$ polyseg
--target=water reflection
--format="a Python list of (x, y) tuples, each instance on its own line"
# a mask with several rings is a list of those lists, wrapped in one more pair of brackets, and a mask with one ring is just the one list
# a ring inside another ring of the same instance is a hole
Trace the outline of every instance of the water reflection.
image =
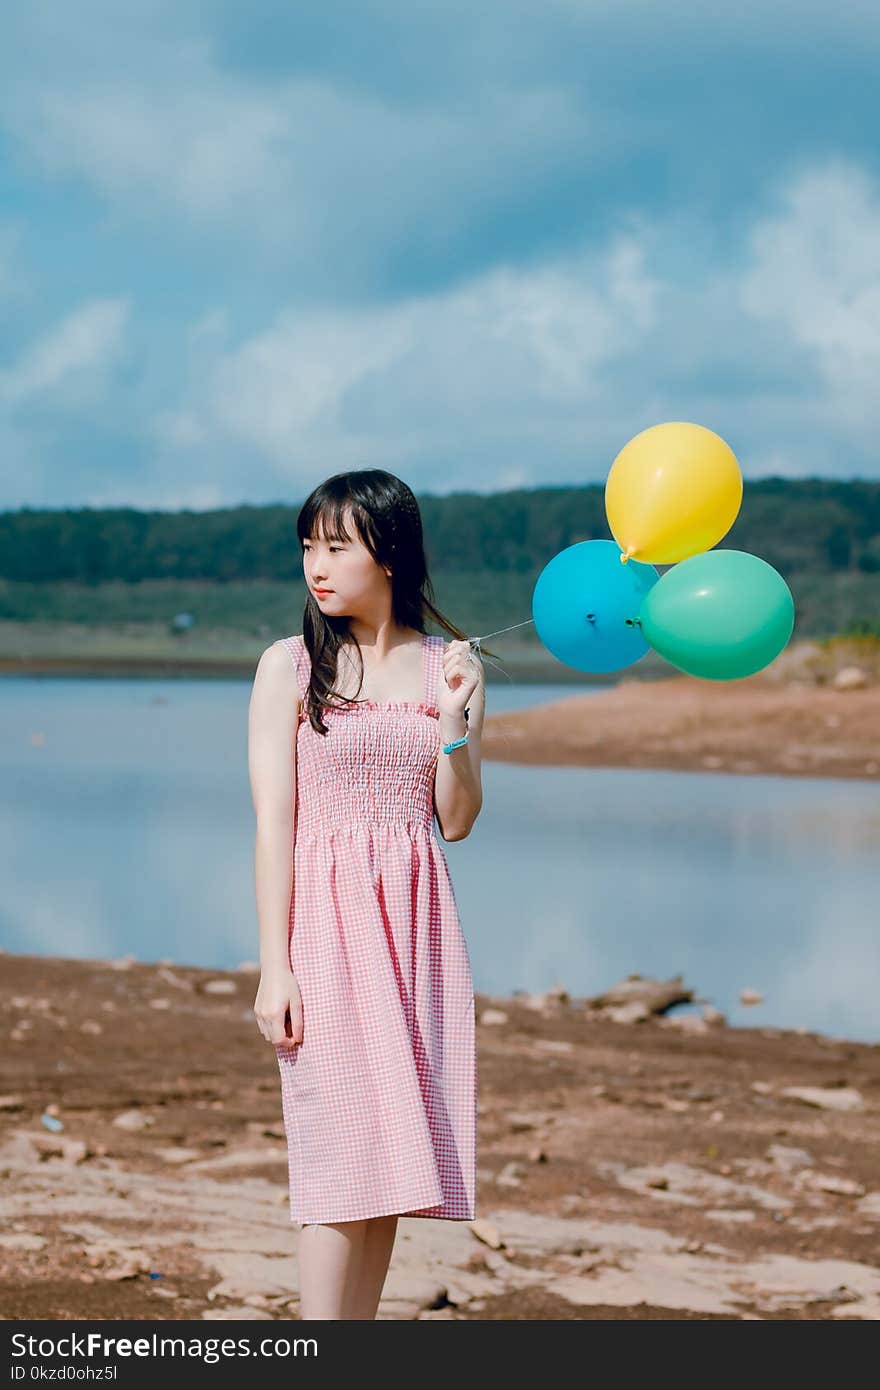
[[(679, 974), (737, 1023), (814, 1028), (837, 1036), (879, 1039), (880, 934), (876, 931), (877, 853), (880, 848), (880, 791), (870, 782), (651, 771), (520, 767), (486, 762), (484, 809), (470, 840), (443, 846), (451, 867), (478, 990), (499, 993), (563, 983), (574, 993), (598, 992), (626, 973)], [(7, 679), (0, 683), (3, 779), (0, 806), (4, 879), (0, 939), (9, 950), (77, 956), (133, 955), (220, 968), (257, 957), (252, 864), (253, 823), (246, 760), (248, 684), (239, 682)], [(512, 708), (573, 694), (571, 687), (514, 687), (490, 686), (489, 709)], [(766, 1003), (748, 1010), (736, 1002), (743, 986), (759, 988)]]

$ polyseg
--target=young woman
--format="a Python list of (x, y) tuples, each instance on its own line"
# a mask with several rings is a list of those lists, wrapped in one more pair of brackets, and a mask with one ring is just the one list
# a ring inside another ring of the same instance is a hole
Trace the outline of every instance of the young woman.
[[(254, 1011), (261, 1034), (276, 1049), (288, 1150), (291, 1219), (303, 1227), (298, 1241), (302, 1319), (375, 1319), (400, 1215), (470, 1221), (475, 1215), (477, 1081), (472, 976), (446, 857), (433, 828), (435, 817), (446, 842), (468, 836), (482, 805), (480, 740), (485, 706), (484, 668), (466, 639), (434, 606), (417, 500), (401, 479), (377, 469), (332, 476), (309, 496), (297, 517), (307, 595), (302, 635), (283, 638), (263, 652), (255, 676), (249, 715), (249, 767), (256, 818), (255, 877), (262, 973)], [(425, 634), (426, 613), (458, 640)]]

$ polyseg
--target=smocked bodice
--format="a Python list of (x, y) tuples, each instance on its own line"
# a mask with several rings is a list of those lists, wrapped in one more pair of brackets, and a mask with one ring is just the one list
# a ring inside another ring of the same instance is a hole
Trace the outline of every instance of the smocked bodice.
[[(329, 836), (359, 826), (377, 825), (434, 831), (434, 782), (439, 749), (439, 710), (434, 701), (442, 666), (444, 638), (425, 635), (422, 642), (423, 699), (419, 701), (362, 701), (357, 704), (323, 709), (323, 721), (329, 730), (325, 736), (314, 731), (303, 704), (296, 732), (296, 802), (295, 837), (298, 842), (312, 835)], [(302, 637), (281, 639), (295, 661), (300, 690), (305, 694), (310, 676), (310, 660)]]

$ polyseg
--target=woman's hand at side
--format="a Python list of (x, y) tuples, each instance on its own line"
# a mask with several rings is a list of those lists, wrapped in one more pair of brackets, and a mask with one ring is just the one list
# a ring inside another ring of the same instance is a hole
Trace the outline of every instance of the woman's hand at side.
[[(303, 1041), (303, 1015), (301, 994), (297, 980), (290, 970), (279, 969), (262, 972), (254, 1007), (254, 1012), (260, 1032), (267, 1041), (277, 1046), (295, 1046)], [(287, 1033), (286, 1026), (289, 1013), (291, 1032)]]

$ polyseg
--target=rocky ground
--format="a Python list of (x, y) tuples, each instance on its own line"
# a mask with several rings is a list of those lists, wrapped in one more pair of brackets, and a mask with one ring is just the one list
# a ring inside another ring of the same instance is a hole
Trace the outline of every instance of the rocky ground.
[[(556, 991), (543, 997), (477, 998), (480, 1099), (478, 1219), (471, 1223), (402, 1218), (380, 1312), (382, 1319), (876, 1319), (880, 1314), (880, 1169), (880, 1047), (767, 1028), (730, 1028), (711, 1011), (655, 1013), (626, 1001), (626, 989), (600, 1006)], [(296, 1246), (298, 1228), (289, 1221), (286, 1156), (275, 1055), (259, 1035), (251, 1011), (258, 978), (252, 967), (219, 974), (181, 966), (1, 956), (0, 1173), (0, 1305), (4, 1319), (289, 1319), (298, 1317)]]

